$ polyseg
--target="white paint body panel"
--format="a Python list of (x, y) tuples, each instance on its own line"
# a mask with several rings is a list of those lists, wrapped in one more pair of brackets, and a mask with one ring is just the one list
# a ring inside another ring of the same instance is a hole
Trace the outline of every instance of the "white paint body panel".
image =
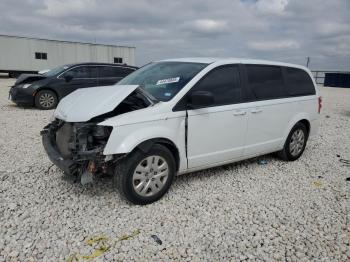
[[(143, 121), (136, 124), (131, 124), (119, 126), (118, 124), (118, 118), (115, 119), (116, 123), (113, 129), (112, 133), (103, 153), (106, 155), (113, 154), (128, 153), (138, 146), (142, 142), (155, 138), (160, 138), (167, 139), (173, 142), (179, 151), (179, 160), (180, 158), (179, 172), (187, 170), (187, 165), (185, 147), (185, 115), (180, 117), (170, 118), (166, 118), (150, 121)], [(100, 123), (102, 125), (108, 123)]]
[(188, 164), (189, 168), (194, 168), (207, 165), (207, 163), (215, 163), (229, 160), (233, 160), (242, 157), (244, 148), (247, 125), (247, 112), (243, 109), (241, 111), (241, 105), (234, 105), (220, 106), (188, 111)]
[(63, 120), (67, 122), (84, 122), (89, 120), (94, 117), (98, 116), (111, 111), (131, 93), (139, 86), (136, 85), (114, 85), (108, 86), (86, 88), (78, 89), (62, 99), (54, 112), (54, 116), (59, 119)]
[[(219, 65), (240, 63), (289, 66), (303, 69), (313, 78), (309, 70), (301, 66), (275, 62), (254, 60), (197, 58), (198, 59), (186, 58), (166, 61), (202, 62), (211, 63), (194, 77), (174, 98), (167, 102), (161, 102), (150, 107), (130, 112), (107, 119), (98, 125), (112, 126), (113, 130), (104, 150), (104, 155), (129, 153), (141, 143), (150, 139), (159, 138), (167, 139), (174, 143), (179, 152), (179, 174), (186, 173), (237, 161), (255, 156), (272, 152), (282, 149), (285, 141), (291, 129), (298, 121), (304, 119), (310, 122), (310, 136), (317, 134), (319, 118), (318, 110), (318, 93), (315, 83), (316, 95), (301, 97), (294, 97), (252, 102), (193, 110), (188, 110), (188, 133), (187, 156), (186, 152), (186, 137), (185, 133), (186, 111), (173, 112), (173, 108), (184, 95), (208, 72)], [(74, 104), (75, 99), (69, 96), (67, 101), (59, 105), (58, 110), (62, 109), (68, 115), (65, 119), (81, 122), (100, 112), (105, 112), (112, 107), (113, 101), (115, 106), (122, 101), (120, 97), (126, 97), (134, 89), (124, 86), (125, 93), (111, 93), (109, 98), (106, 94), (114, 89), (105, 89), (106, 93), (98, 97), (98, 92), (90, 97), (88, 102), (81, 102), (81, 109), (73, 110), (74, 106), (69, 109), (70, 105)], [(76, 93), (75, 96), (82, 98), (83, 94)], [(123, 86), (117, 86), (116, 90)], [(87, 88), (81, 91), (86, 92)]]
[[(317, 108), (317, 96), (309, 96), (307, 97), (300, 97), (277, 99), (253, 102), (247, 107), (249, 113), (248, 122), (247, 135), (244, 155), (248, 157), (275, 151), (281, 150), (288, 135), (290, 130), (296, 123), (302, 119), (306, 119), (310, 122), (318, 117)], [(313, 107), (306, 108), (300, 105), (310, 105)]]

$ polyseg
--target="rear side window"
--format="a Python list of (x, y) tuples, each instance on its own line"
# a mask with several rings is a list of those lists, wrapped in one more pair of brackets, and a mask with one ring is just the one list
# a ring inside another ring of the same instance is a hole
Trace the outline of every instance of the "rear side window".
[(102, 78), (119, 77), (123, 77), (129, 74), (134, 71), (133, 69), (121, 67), (105, 66), (101, 66), (100, 68), (100, 72), (99, 76)]
[(232, 104), (242, 102), (242, 91), (240, 83), (239, 71), (238, 66), (234, 65), (230, 66), (224, 66), (216, 68), (211, 71), (200, 80), (198, 84), (191, 89), (190, 93), (197, 91), (207, 91), (212, 93), (214, 97), (214, 101), (216, 106), (223, 105)]
[(313, 95), (315, 94), (315, 90), (313, 82), (308, 73), (301, 69), (295, 68), (290, 68), (286, 67), (285, 69), (286, 81), (286, 86), (288, 94), (288, 95), (293, 96)]
[(260, 100), (267, 99), (274, 99), (278, 98), (285, 97), (284, 88), (284, 83), (281, 69), (279, 66), (257, 65), (246, 65), (247, 77), (250, 88), (254, 95), (256, 99)]

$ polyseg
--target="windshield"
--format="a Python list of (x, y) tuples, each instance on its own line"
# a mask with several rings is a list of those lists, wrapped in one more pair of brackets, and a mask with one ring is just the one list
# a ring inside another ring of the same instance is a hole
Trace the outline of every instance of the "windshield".
[(42, 74), (45, 76), (48, 77), (54, 76), (60, 73), (69, 68), (69, 65), (62, 65), (64, 66), (59, 66), (49, 70), (50, 71), (48, 71)]
[(120, 81), (119, 80), (118, 85), (140, 85), (140, 87), (149, 93), (158, 100), (163, 102), (168, 101), (174, 97), (193, 77), (205, 67), (207, 66), (207, 64), (201, 63), (177, 62), (157, 62), (155, 63), (151, 63), (137, 70)]

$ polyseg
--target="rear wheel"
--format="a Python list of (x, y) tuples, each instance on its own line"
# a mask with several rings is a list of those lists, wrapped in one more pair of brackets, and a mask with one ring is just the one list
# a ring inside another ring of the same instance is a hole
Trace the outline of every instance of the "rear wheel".
[(278, 156), (282, 159), (286, 161), (293, 161), (298, 159), (303, 153), (305, 149), (308, 137), (308, 133), (307, 129), (305, 125), (301, 123), (297, 123), (292, 129), (289, 134), (285, 143), (284, 148), (280, 151), (278, 152)]
[(165, 147), (155, 143), (147, 153), (137, 149), (118, 164), (114, 176), (114, 183), (123, 197), (135, 204), (145, 205), (151, 203), (160, 199), (167, 191), (169, 189), (175, 174), (175, 161), (171, 152)]
[(35, 106), (40, 109), (47, 110), (55, 108), (57, 106), (58, 100), (56, 95), (53, 91), (49, 90), (42, 90), (38, 92), (35, 97)]

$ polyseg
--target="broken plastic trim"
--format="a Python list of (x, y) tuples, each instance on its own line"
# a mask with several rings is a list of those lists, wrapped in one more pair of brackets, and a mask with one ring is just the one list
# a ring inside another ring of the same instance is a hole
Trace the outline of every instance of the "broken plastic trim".
[[(44, 129), (41, 133), (44, 147), (51, 161), (67, 174), (71, 174), (82, 175), (87, 171), (91, 172), (91, 170), (106, 173), (110, 170), (109, 166), (114, 164), (113, 157), (107, 157), (103, 155), (103, 151), (113, 127), (99, 126), (94, 123), (68, 123), (60, 120), (56, 120), (44, 128)], [(93, 165), (94, 169), (88, 169), (88, 165)], [(58, 137), (65, 138), (57, 141)], [(57, 142), (61, 143), (58, 146)]]

